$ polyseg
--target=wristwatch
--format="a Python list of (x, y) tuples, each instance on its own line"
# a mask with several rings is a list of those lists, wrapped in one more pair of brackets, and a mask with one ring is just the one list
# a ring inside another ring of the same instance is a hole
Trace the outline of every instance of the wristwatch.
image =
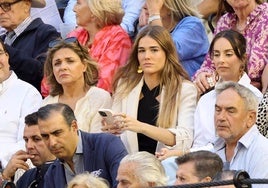
[(0, 188), (16, 188), (15, 184), (11, 181), (7, 180), (4, 179), (2, 173), (4, 169), (0, 169)]

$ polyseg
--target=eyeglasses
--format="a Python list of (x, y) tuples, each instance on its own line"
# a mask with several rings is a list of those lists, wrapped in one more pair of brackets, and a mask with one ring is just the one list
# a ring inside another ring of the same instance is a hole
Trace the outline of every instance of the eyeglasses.
[(0, 6), (4, 12), (7, 12), (11, 10), (11, 6), (23, 0), (17, 0), (13, 2), (6, 2), (0, 3)]

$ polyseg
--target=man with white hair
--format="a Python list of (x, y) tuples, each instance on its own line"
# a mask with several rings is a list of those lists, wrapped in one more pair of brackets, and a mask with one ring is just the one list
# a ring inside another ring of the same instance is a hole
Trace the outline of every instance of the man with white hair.
[(31, 7), (40, 8), (44, 7), (46, 4), (44, 0), (0, 0), (0, 26), (6, 29), (7, 33), (1, 37), (5, 44), (10, 58), (10, 67), (17, 75), (21, 79), (33, 85), (40, 91), (40, 87), (43, 74), (43, 64), (45, 60), (45, 54), (48, 48), (49, 42), (59, 37), (60, 35), (53, 26), (46, 24), (39, 18), (33, 19), (30, 15)]
[(118, 169), (117, 178), (118, 184), (117, 188), (133, 188), (138, 187), (143, 188), (148, 187), (165, 186), (167, 183), (167, 179), (164, 168), (163, 167), (161, 163), (154, 155), (144, 151), (140, 152), (137, 152), (133, 154), (129, 154), (124, 157), (121, 161)]

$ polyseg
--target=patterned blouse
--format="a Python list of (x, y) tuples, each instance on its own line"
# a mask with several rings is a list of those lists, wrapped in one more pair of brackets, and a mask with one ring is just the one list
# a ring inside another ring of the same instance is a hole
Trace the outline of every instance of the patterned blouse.
[[(113, 25), (111, 26), (107, 26), (103, 28), (96, 34), (94, 39), (92, 45), (89, 46), (89, 53), (93, 59), (94, 59), (98, 62), (100, 67), (100, 71), (99, 80), (97, 86), (104, 89), (109, 92), (111, 92), (111, 85), (112, 79), (116, 70), (127, 62), (130, 52), (132, 45), (131, 39), (125, 31), (118, 25)], [(78, 41), (83, 45), (86, 45), (90, 37), (88, 33), (85, 29), (80, 27), (68, 34), (68, 37), (77, 37)]]
[[(251, 14), (247, 18), (247, 25), (242, 34), (243, 34), (247, 41), (248, 68), (248, 74), (252, 81), (260, 82), (262, 73), (265, 66), (268, 62), (268, 3), (264, 3), (257, 6)], [(227, 13), (221, 17), (217, 24), (214, 35), (221, 31), (229, 29), (236, 29), (237, 17), (235, 13)], [(206, 58), (201, 67), (196, 73), (193, 79), (195, 79), (197, 75), (201, 72), (211, 72), (215, 70), (215, 65), (211, 60), (209, 54), (207, 54)]]
[(267, 90), (263, 97), (263, 98), (259, 104), (258, 109), (258, 111), (256, 123), (259, 130), (261, 134), (267, 137), (268, 139), (268, 90)]

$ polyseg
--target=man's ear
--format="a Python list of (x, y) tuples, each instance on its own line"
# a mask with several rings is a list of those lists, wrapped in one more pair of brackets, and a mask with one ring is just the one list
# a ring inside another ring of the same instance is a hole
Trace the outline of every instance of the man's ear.
[(199, 182), (203, 183), (201, 182), (211, 182), (212, 180), (212, 178), (208, 176), (204, 178)]
[(247, 128), (249, 128), (253, 126), (255, 124), (256, 120), (256, 115), (257, 115), (256, 111), (252, 111), (254, 110), (248, 112), (248, 114), (247, 122), (246, 122), (247, 124)]
[(77, 121), (75, 120), (73, 120), (71, 124), (71, 128), (73, 131), (77, 131), (78, 129)]

